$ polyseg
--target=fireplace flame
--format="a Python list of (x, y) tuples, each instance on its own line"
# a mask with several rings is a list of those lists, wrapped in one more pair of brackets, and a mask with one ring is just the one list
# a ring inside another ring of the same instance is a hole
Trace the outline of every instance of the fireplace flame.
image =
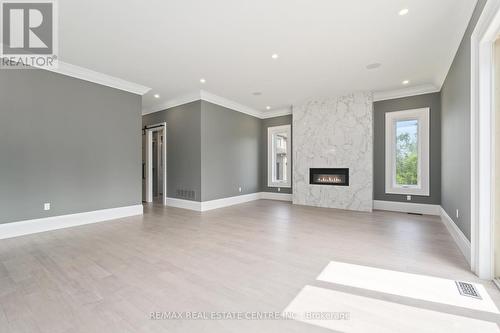
[(343, 181), (342, 177), (333, 175), (331, 176), (322, 176), (318, 177), (318, 182), (325, 183), (342, 183)]

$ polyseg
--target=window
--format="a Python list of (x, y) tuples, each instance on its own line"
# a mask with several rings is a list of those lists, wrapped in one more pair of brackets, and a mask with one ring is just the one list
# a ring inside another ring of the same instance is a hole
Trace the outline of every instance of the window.
[(386, 193), (391, 194), (399, 194), (429, 196), (429, 118), (430, 108), (424, 108), (422, 109), (410, 110), (386, 113)]
[(291, 125), (284, 125), (286, 126), (268, 127), (268, 187), (291, 187), (291, 166), (290, 159)]

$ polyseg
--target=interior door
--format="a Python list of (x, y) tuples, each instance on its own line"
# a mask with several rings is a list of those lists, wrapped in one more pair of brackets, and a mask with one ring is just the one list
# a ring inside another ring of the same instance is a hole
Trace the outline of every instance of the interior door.
[(142, 201), (145, 202), (146, 200), (146, 169), (145, 171), (146, 165), (146, 136), (144, 133), (142, 136)]
[(164, 174), (163, 165), (163, 158), (164, 160), (163, 151), (164, 150), (163, 143), (163, 131), (159, 131), (158, 133), (157, 142), (157, 168), (158, 172), (157, 174), (157, 178), (158, 196), (162, 196), (163, 194), (163, 172)]

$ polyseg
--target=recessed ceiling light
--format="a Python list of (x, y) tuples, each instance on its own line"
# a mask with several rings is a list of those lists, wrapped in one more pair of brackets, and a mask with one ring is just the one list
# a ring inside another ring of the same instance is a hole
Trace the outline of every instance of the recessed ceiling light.
[(279, 57), (279, 55), (275, 53), (276, 54), (272, 54), (271, 58), (272, 56), (272, 59), (278, 59)]
[(381, 67), (381, 64), (379, 63), (373, 63), (368, 65), (365, 67), (369, 70), (371, 70), (376, 69)]
[(409, 9), (405, 8), (401, 10), (400, 9), (399, 14), (400, 16), (404, 16), (408, 14), (409, 13)]
[(200, 81), (200, 83), (204, 84), (205, 82), (206, 84), (206, 80), (203, 78), (201, 78)]
[(405, 80), (401, 83), (404, 85), (407, 85), (411, 82), (409, 80)]
[(272, 108), (270, 106), (266, 106), (266, 110), (270, 110)]
[(263, 94), (260, 92), (253, 92), (252, 95), (256, 96), (260, 96)]
[(160, 95), (159, 94), (155, 94), (154, 97), (158, 99), (159, 97), (160, 99)]

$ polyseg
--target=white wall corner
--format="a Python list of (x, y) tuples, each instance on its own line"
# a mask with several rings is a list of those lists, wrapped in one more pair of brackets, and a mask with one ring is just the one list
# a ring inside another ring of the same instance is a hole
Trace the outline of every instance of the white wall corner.
[(460, 250), (469, 264), (471, 263), (471, 244), (470, 242), (463, 233), (457, 226), (442, 207), (440, 207), (440, 212), (441, 220), (446, 227), (449, 232)]
[(99, 210), (87, 212), (36, 219), (0, 224), (0, 239), (4, 239), (31, 234), (54, 230), (65, 228), (78, 226), (100, 222), (104, 222), (127, 217), (139, 215), (143, 215), (143, 205), (138, 205)]
[(470, 128), (471, 152), (470, 156), (471, 168), (471, 268), (481, 279), (494, 279), (494, 243), (493, 238), (494, 230), (493, 226), (494, 218), (494, 194), (491, 185), (495, 183), (494, 174), (494, 156), (492, 146), (494, 139), (494, 132), (491, 125), (495, 123), (495, 109), (494, 96), (495, 90), (494, 69), (494, 52), (492, 52), (500, 30), (500, 0), (490, 0), (486, 2), (471, 36), (471, 69)]
[(398, 212), (408, 213), (429, 215), (440, 216), (441, 214), (440, 205), (426, 204), (412, 203), (402, 202), (388, 201), (374, 200), (374, 210), (380, 210)]

